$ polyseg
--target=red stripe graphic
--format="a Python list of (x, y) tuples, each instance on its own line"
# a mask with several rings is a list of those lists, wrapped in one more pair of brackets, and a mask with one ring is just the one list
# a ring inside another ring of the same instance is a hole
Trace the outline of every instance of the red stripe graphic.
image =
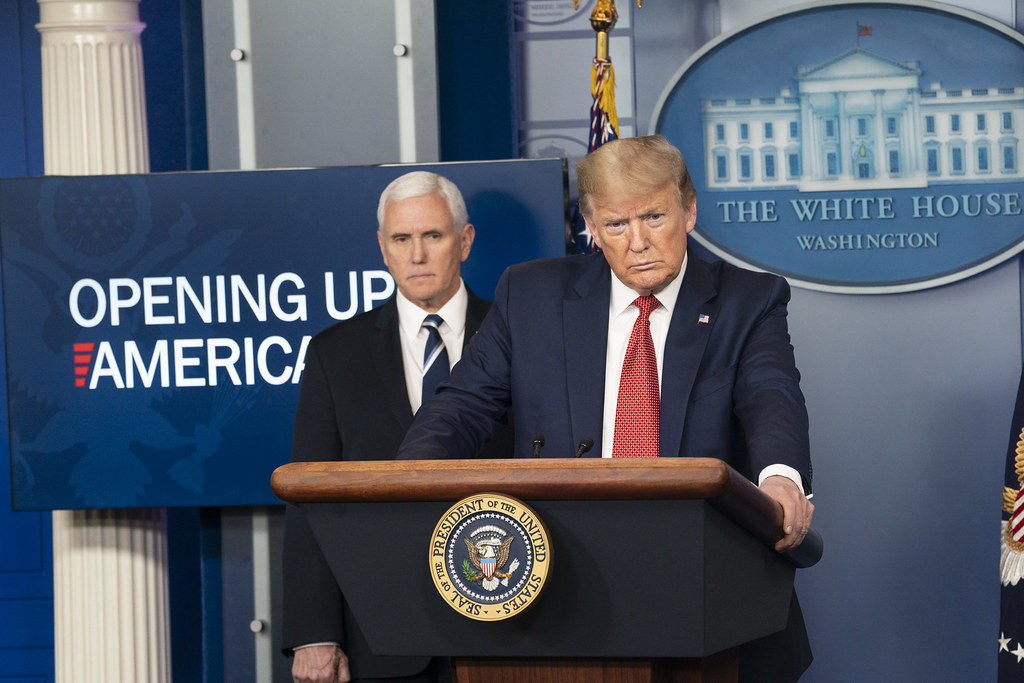
[(74, 381), (76, 387), (82, 387), (86, 386), (87, 380), (95, 346), (94, 343), (79, 342), (73, 344), (74, 355), (73, 358), (75, 380)]

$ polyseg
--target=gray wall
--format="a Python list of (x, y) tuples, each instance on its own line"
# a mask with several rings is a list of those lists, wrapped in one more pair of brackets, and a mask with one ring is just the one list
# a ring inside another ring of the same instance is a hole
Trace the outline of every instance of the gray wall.
[[(798, 573), (797, 584), (816, 658), (804, 681), (936, 681), (995, 680), (999, 609), (999, 520), (1005, 452), (1022, 357), (1021, 262), (1019, 258), (964, 282), (921, 292), (878, 296), (839, 295), (794, 288), (789, 322), (810, 415), (817, 527), (825, 539), (825, 557), (819, 566)], [(690, 2), (652, 2), (633, 12), (636, 108), (640, 133), (660, 92), (683, 62), (718, 30), (728, 30), (792, 3), (785, 0), (706, 0)], [(957, 3), (1011, 23), (1016, 4), (1011, 0)]]
[(962, 283), (916, 293), (880, 296), (854, 296), (795, 290), (790, 310), (791, 331), (810, 415), (817, 527), (826, 539), (826, 554), (820, 566), (798, 573), (798, 586), (816, 657), (806, 681), (918, 680), (953, 681), (994, 679), (998, 610), (999, 519), (1005, 451), (1021, 363), (1020, 266), (1017, 259)]
[(239, 169), (239, 115), (248, 115), (246, 102), (239, 111), (237, 75), (252, 74), (251, 116), (255, 123), (255, 168), (376, 164), (402, 161), (399, 128), (399, 65), (408, 66), (416, 87), (417, 158), (404, 161), (432, 161), (437, 159), (436, 55), (433, 3), (413, 0), (411, 31), (404, 41), (410, 48), (409, 55), (395, 56), (396, 22), (394, 2), (380, 1), (368, 3), (357, 0), (304, 0), (300, 3), (250, 1), (249, 38), (244, 65), (230, 60), (229, 53), (242, 42), (236, 34), (232, 2), (203, 2), (204, 41), (210, 169)]

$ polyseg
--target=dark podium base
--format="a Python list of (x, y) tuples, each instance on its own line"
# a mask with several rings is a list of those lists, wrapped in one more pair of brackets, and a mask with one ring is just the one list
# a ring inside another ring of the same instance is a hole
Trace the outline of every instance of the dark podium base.
[[(376, 654), (395, 656), (437, 656), (454, 658), (457, 682), (737, 681), (738, 647), (787, 628), (795, 566), (771, 548), (781, 534), (781, 507), (721, 461), (702, 458), (659, 458), (643, 463), (554, 458), (538, 459), (292, 463), (275, 470), (272, 488), (285, 501), (299, 503), (366, 639)], [(557, 565), (543, 594), (529, 611), (507, 620), (475, 621), (452, 609), (435, 589), (431, 575), (434, 547), (428, 539), (452, 502), (484, 491), (499, 492), (526, 500), (547, 527)], [(819, 537), (811, 563), (821, 556)]]
[(738, 669), (737, 649), (733, 648), (705, 658), (677, 659), (602, 659), (558, 658), (527, 659), (471, 658), (456, 658), (452, 660), (455, 683), (733, 683), (737, 681)]

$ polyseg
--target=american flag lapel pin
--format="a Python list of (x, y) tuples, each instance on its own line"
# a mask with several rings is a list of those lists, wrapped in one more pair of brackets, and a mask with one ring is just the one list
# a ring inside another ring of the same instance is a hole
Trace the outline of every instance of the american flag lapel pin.
[(710, 321), (710, 316), (707, 314), (700, 314), (698, 318), (698, 323), (703, 324), (708, 324)]

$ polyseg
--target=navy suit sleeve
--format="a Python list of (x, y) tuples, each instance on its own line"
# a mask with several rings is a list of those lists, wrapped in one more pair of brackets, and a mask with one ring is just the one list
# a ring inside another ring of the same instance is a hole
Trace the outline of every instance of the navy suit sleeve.
[(767, 291), (760, 315), (747, 337), (740, 355), (733, 395), (734, 410), (743, 428), (752, 471), (755, 475), (770, 464), (783, 464), (792, 467), (802, 475), (806, 491), (810, 491), (811, 475), (808, 433), (808, 419), (787, 325), (787, 306), (790, 296), (789, 285), (783, 278), (775, 278), (772, 287)]
[[(344, 630), (342, 612), (342, 594), (302, 511), (290, 503), (286, 508), (286, 526), (283, 551), (283, 587), (284, 591), (283, 650), (290, 655), (293, 648), (300, 645), (330, 641), (344, 645)], [(342, 444), (334, 417), (334, 403), (326, 375), (315, 349), (315, 344), (311, 343), (307, 350), (293, 437), (292, 461), (299, 462), (340, 460), (342, 456)]]
[(502, 420), (511, 406), (511, 347), (512, 341), (508, 319), (509, 271), (505, 270), (496, 288), (494, 303), (451, 375), (449, 381), (441, 386), (437, 395), (419, 410), (398, 452), (397, 459), (433, 459), (456, 458), (463, 459), (475, 457), (489, 437), (502, 425)]
[(342, 605), (342, 594), (302, 511), (290, 503), (286, 507), (285, 529), (283, 549), (283, 653), (290, 655), (296, 646), (324, 642), (336, 642), (345, 647)]

